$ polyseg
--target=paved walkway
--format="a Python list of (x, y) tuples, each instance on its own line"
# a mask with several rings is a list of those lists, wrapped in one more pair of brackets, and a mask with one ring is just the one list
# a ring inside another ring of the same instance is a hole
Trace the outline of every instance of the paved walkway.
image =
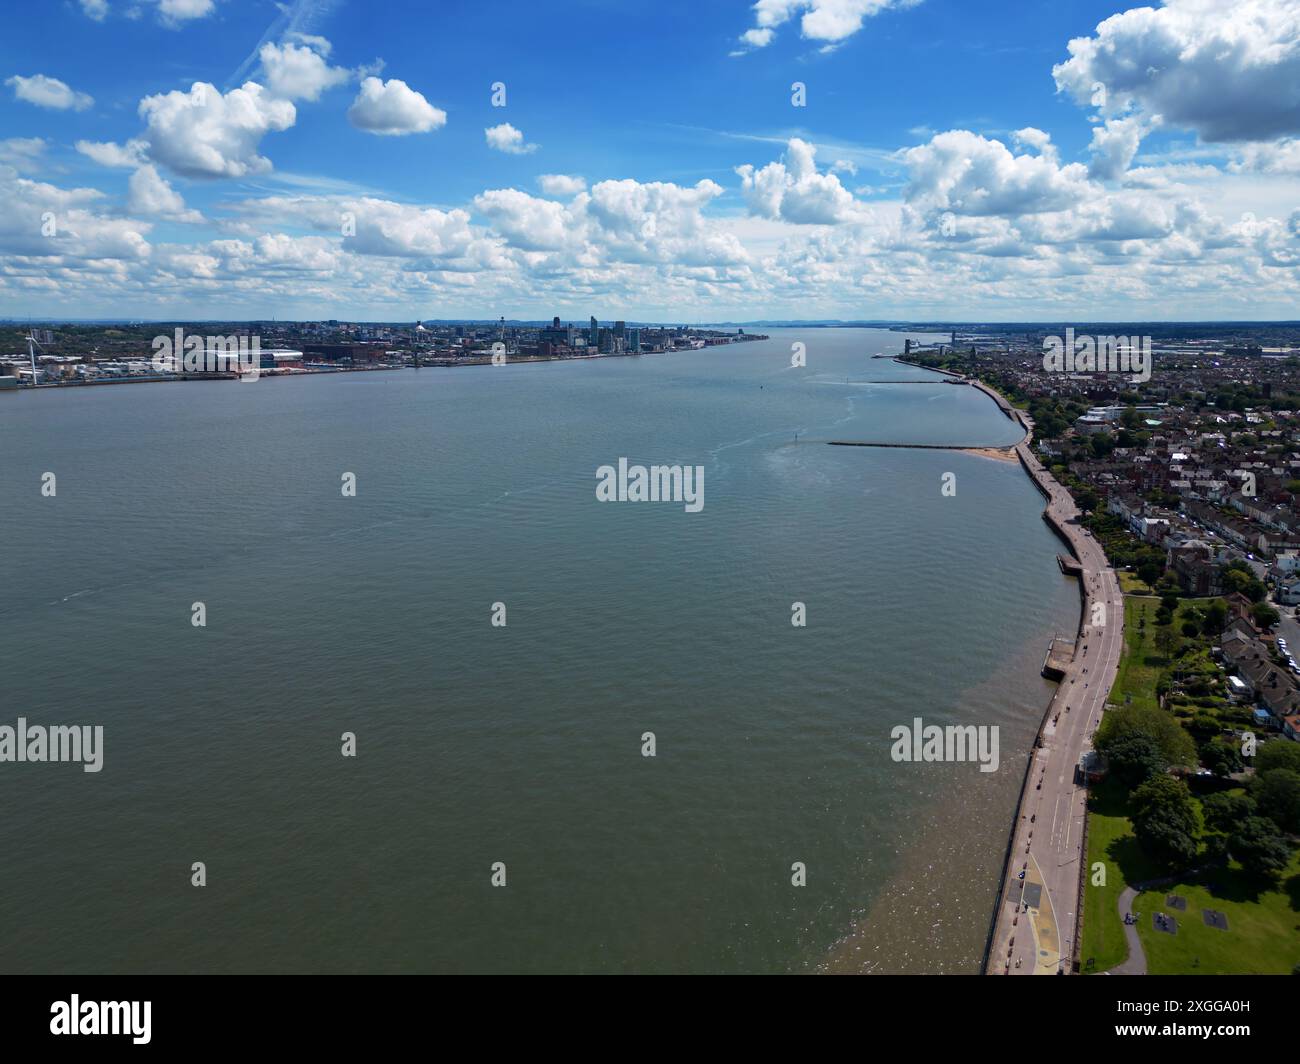
[[(1124, 924), (1125, 935), (1129, 950), (1126, 960), (1103, 974), (1132, 975), (1147, 975), (1147, 965), (1144, 950), (1137, 932), (1137, 923)], [(1169, 876), (1159, 877), (1131, 885), (1126, 885), (1119, 898), (1117, 907), (1121, 922), (1131, 910), (1134, 900), (1142, 893), (1156, 888), (1174, 885), (1185, 878), (1199, 875), (1203, 869), (1193, 869), (1181, 876)]]
[[(1052, 477), (1031, 451), (1032, 421), (987, 387), (976, 385), (997, 400), (1001, 408), (1026, 428), (1026, 437), (1015, 447), (1024, 467), (1047, 497), (1046, 518), (1070, 545), (1081, 566), (1082, 609), (1074, 653), (1046, 713), (1029, 766), (1028, 775), (1014, 827), (1003, 887), (996, 910), (986, 971), (993, 974), (1055, 974), (1070, 971), (1078, 921), (1087, 789), (1076, 781), (1076, 768), (1098, 725), (1118, 669), (1123, 646), (1123, 597), (1117, 577), (1096, 540), (1079, 523), (1080, 513), (1068, 492)], [(1021, 883), (1036, 884), (1040, 889), (1023, 888)]]
[[(1128, 956), (1125, 961), (1111, 969), (1105, 974), (1124, 975), (1147, 975), (1147, 967), (1144, 951), (1137, 930), (1137, 923), (1124, 923), (1124, 932), (1128, 947)], [(1119, 897), (1118, 910), (1121, 921), (1131, 912), (1133, 903), (1141, 890), (1132, 886), (1126, 886)]]

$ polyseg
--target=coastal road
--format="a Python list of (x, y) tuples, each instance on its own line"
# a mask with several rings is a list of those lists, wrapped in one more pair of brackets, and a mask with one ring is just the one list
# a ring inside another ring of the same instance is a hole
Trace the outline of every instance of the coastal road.
[(1070, 542), (1081, 565), (1082, 614), (1074, 651), (1045, 717), (1017, 815), (986, 970), (993, 974), (1051, 974), (1070, 971), (1079, 911), (1087, 789), (1076, 781), (1076, 767), (1092, 740), (1117, 672), (1123, 645), (1123, 598), (1117, 575), (1108, 565), (1102, 548), (1078, 522), (1079, 512), (1068, 492), (1054, 480), (1029, 449), (1033, 423), (1019, 415), (1031, 434), (1016, 448), (1027, 470), (1049, 497), (1045, 515)]

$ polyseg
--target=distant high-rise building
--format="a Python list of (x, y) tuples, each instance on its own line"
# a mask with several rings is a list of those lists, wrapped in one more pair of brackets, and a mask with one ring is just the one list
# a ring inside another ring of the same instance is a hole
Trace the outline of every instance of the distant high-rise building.
[(591, 346), (598, 346), (599, 340), (599, 329), (597, 320), (593, 315), (590, 319), (588, 341)]
[(574, 330), (572, 325), (561, 325), (560, 319), (557, 315), (553, 319), (551, 327), (539, 330), (539, 343), (545, 343), (555, 346), (563, 345), (570, 347), (574, 346)]
[(626, 350), (633, 353), (640, 353), (640, 337), (641, 331), (638, 327), (628, 330), (627, 339)]

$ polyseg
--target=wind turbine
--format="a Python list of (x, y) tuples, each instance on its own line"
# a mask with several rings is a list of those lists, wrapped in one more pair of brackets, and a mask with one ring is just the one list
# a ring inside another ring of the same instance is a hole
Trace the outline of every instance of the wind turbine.
[(36, 348), (44, 349), (35, 338), (33, 329), (29, 329), (29, 333), (26, 338), (28, 343), (32, 374), (32, 383), (33, 387), (38, 387), (36, 357), (35, 352)]

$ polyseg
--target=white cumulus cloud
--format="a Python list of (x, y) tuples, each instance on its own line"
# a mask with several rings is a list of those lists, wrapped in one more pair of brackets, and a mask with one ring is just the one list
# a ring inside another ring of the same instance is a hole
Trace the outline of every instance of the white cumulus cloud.
[(8, 165), (18, 172), (30, 172), (39, 168), (39, 164), (48, 144), (42, 137), (31, 137), (29, 138), (10, 138), (0, 141), (0, 165)]
[(385, 81), (371, 75), (363, 80), (359, 93), (348, 112), (348, 119), (355, 128), (379, 135), (402, 135), (432, 131), (442, 127), (446, 122), (445, 112), (431, 105), (421, 93), (412, 89), (403, 81), (395, 78)]
[(528, 154), (537, 150), (538, 144), (526, 143), (522, 132), (509, 123), (503, 123), (496, 126), (485, 129), (485, 139), (489, 147), (495, 150), (510, 154)]
[(1284, 138), (1277, 141), (1249, 144), (1242, 147), (1239, 158), (1229, 167), (1235, 172), (1254, 172), (1271, 175), (1283, 175), (1300, 177), (1300, 138)]
[(6, 79), (5, 84), (12, 87), (16, 98), (44, 108), (56, 110), (84, 110), (93, 105), (93, 99), (90, 95), (76, 91), (59, 79), (40, 74), (28, 77), (16, 75)]
[(347, 69), (329, 66), (324, 57), (329, 51), (328, 42), (323, 42), (326, 47), (321, 51), (317, 50), (323, 39), (314, 38), (311, 45), (288, 42), (278, 45), (269, 41), (258, 50), (267, 89), (275, 95), (291, 100), (318, 100), (324, 91), (349, 80), (351, 73)]
[(144, 153), (148, 146), (144, 141), (137, 139), (130, 139), (123, 146), (113, 142), (96, 142), (84, 140), (78, 140), (75, 145), (77, 151), (103, 166), (113, 168), (130, 168), (139, 166), (144, 160)]
[(854, 198), (834, 173), (817, 171), (814, 146), (798, 138), (789, 140), (783, 160), (769, 163), (760, 169), (748, 164), (735, 168), (742, 181), (742, 192), (751, 213), (757, 216), (800, 224), (834, 224), (848, 219), (855, 210)]
[[(149, 223), (105, 216), (94, 209), (104, 196), (96, 189), (82, 188), (67, 189), (18, 177), (11, 169), (0, 166), (0, 255), (10, 256), (6, 262), (12, 271), (18, 259), (39, 259), (38, 272), (47, 278), (54, 269), (70, 269), (105, 260), (140, 260), (148, 258), (151, 248), (144, 235), (149, 229)], [(30, 224), (32, 218), (40, 219), (48, 212), (56, 223), (49, 236), (43, 235), (41, 227)]]
[(969, 215), (1018, 215), (1068, 209), (1093, 195), (1085, 165), (1074, 163), (1062, 166), (1040, 142), (1037, 154), (1015, 154), (1004, 144), (965, 130), (953, 130), (935, 135), (928, 143), (900, 153), (911, 177), (905, 194), (910, 202)]
[(582, 177), (562, 174), (545, 174), (538, 178), (539, 185), (546, 196), (567, 197), (576, 195), (586, 189), (586, 182)]
[(204, 220), (199, 212), (186, 208), (184, 200), (160, 174), (153, 165), (145, 164), (133, 173), (128, 183), (127, 213), (135, 217), (158, 217), (170, 220), (189, 222), (200, 222)]
[(515, 189), (487, 190), (475, 198), (474, 206), (512, 246), (530, 251), (561, 249), (577, 236), (574, 217), (565, 205), (536, 197)]
[(1165, 0), (1163, 7), (1137, 7), (1103, 20), (1092, 36), (1073, 39), (1068, 44), (1070, 59), (1052, 68), (1056, 85), (1083, 105), (1098, 106), (1105, 115), (1138, 108), (1149, 117), (1162, 116), (1166, 124), (1194, 130), (1207, 142), (1247, 142), (1300, 133), (1300, 0)]
[(191, 20), (207, 17), (215, 10), (214, 0), (158, 0), (158, 13), (163, 24), (171, 28), (176, 28)]
[(1132, 116), (1124, 118), (1111, 119), (1093, 128), (1091, 146), (1093, 157), (1089, 167), (1090, 177), (1101, 180), (1115, 180), (1121, 178), (1128, 170), (1144, 136), (1152, 126), (1140, 116)]
[(860, 30), (865, 20), (889, 8), (904, 8), (914, 6), (921, 0), (759, 0), (753, 6), (757, 25), (740, 36), (741, 42), (751, 48), (765, 48), (774, 38), (776, 29), (800, 14), (800, 33), (803, 38), (833, 44), (843, 41)]
[(195, 82), (189, 93), (175, 91), (146, 97), (139, 103), (139, 112), (146, 121), (145, 137), (150, 158), (187, 177), (239, 177), (272, 169), (270, 161), (256, 153), (263, 135), (290, 128), (296, 120), (296, 109), (291, 101), (273, 97), (261, 85), (250, 81), (224, 95), (211, 84)]

